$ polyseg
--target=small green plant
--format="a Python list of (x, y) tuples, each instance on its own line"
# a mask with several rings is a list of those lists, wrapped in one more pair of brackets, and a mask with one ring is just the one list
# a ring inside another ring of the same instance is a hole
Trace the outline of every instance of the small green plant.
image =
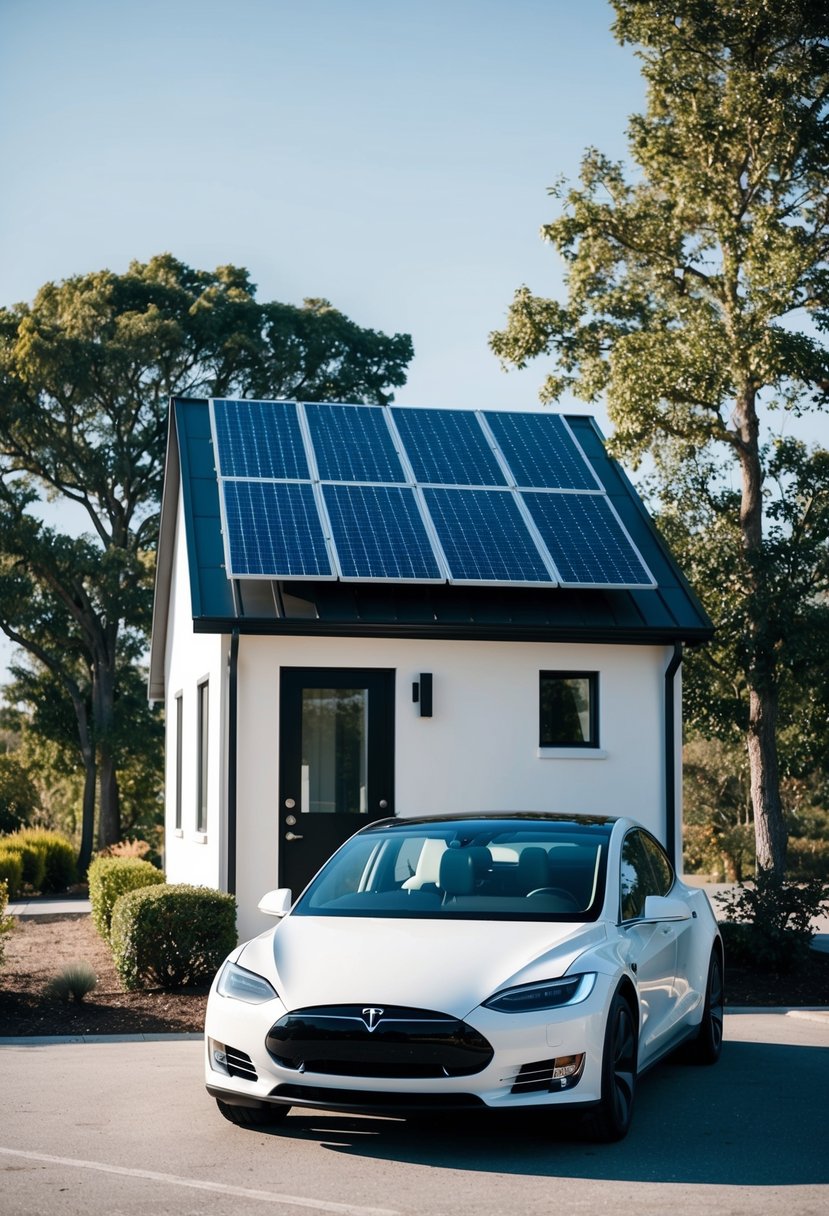
[(126, 989), (157, 987), (169, 990), (202, 983), (211, 978), (225, 957), (236, 944), (236, 901), (232, 895), (207, 888), (177, 883), (132, 891), (119, 898), (113, 912), (110, 939), (115, 966)]
[(43, 847), (20, 832), (2, 838), (2, 848), (5, 853), (14, 853), (19, 857), (22, 869), (22, 877), (21, 888), (25, 887), (33, 891), (40, 891), (45, 877), (46, 867), (46, 852)]
[(91, 862), (88, 872), (89, 894), (93, 924), (104, 939), (109, 942), (113, 909), (118, 898), (128, 892), (141, 888), (165, 883), (164, 873), (150, 863), (137, 858), (98, 856)]
[(14, 918), (5, 914), (8, 901), (8, 884), (4, 879), (0, 879), (0, 967), (4, 961), (5, 951), (4, 937), (14, 929)]
[(48, 982), (44, 991), (48, 998), (60, 1000), (67, 1005), (71, 999), (80, 1004), (90, 992), (96, 987), (98, 982), (96, 974), (86, 962), (77, 962), (68, 965)]
[(807, 956), (815, 932), (812, 920), (823, 911), (829, 910), (829, 886), (819, 878), (797, 883), (782, 880), (769, 871), (759, 871), (754, 884), (738, 887), (734, 892), (716, 897), (724, 912), (723, 934), (727, 958), (734, 963), (749, 965), (761, 970), (789, 972)]

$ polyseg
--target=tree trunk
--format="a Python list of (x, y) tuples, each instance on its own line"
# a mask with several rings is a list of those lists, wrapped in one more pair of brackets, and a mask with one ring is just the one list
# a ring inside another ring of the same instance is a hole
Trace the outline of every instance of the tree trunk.
[(785, 873), (787, 837), (779, 791), (779, 780), (776, 739), (777, 696), (775, 691), (754, 689), (750, 691), (749, 711), (748, 750), (752, 800), (755, 812), (754, 816), (757, 863), (758, 869), (772, 872), (781, 879)]
[[(121, 840), (120, 810), (116, 768), (113, 746), (115, 683), (114, 660), (111, 664), (97, 663), (93, 672), (93, 707), (100, 792), (98, 833), (99, 847), (104, 848)], [(114, 645), (110, 650), (114, 655)]]
[(740, 532), (747, 565), (749, 618), (747, 622), (750, 653), (747, 675), (749, 691), (749, 722), (747, 745), (758, 869), (773, 871), (780, 879), (785, 875), (787, 838), (780, 797), (776, 729), (778, 698), (778, 684), (774, 646), (770, 634), (764, 582), (763, 545), (762, 466), (759, 449), (759, 421), (756, 411), (756, 392), (748, 385), (739, 395), (734, 416), (740, 440), (738, 451), (742, 477)]

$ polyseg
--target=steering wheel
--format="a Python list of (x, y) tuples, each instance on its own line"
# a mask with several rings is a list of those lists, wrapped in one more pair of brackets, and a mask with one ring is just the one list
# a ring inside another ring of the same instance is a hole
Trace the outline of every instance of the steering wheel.
[(562, 900), (571, 907), (574, 911), (579, 910), (579, 904), (571, 892), (560, 888), (550, 887), (539, 887), (527, 893), (527, 898), (531, 898), (539, 895), (552, 895)]

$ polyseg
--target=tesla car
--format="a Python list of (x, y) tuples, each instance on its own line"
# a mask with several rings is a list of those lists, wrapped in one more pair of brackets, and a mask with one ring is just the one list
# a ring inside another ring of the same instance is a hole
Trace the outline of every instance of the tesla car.
[(619, 1140), (629, 1129), (638, 1075), (685, 1042), (698, 1062), (715, 1063), (721, 1051), (723, 1016), (723, 952), (717, 925), (705, 893), (681, 883), (661, 845), (641, 825), (624, 818), (509, 813), (385, 820), (357, 832), (331, 857), (292, 907), (289, 890), (271, 891), (258, 906), (279, 923), (231, 952), (214, 980), (207, 1006), (205, 1032), (206, 1086), (224, 1116), (239, 1125), (281, 1122), (292, 1106), (403, 1114), (435, 1109), (579, 1110), (597, 1140)]

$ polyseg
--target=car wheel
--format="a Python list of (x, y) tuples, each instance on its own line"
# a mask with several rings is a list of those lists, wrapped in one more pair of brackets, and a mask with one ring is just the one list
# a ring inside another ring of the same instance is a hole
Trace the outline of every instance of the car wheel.
[(290, 1109), (288, 1105), (267, 1103), (260, 1106), (242, 1106), (224, 1102), (216, 1098), (218, 1108), (223, 1117), (236, 1125), (246, 1127), (259, 1127), (279, 1124), (285, 1119)]
[(635, 1018), (628, 1000), (617, 990), (612, 1002), (606, 1026), (603, 1052), (601, 1102), (591, 1117), (591, 1132), (594, 1139), (603, 1142), (613, 1142), (625, 1137), (631, 1124), (637, 1077), (638, 1045)]
[(709, 965), (704, 1009), (698, 1035), (690, 1045), (690, 1058), (694, 1063), (705, 1064), (714, 1064), (719, 1060), (722, 1048), (724, 1000), (723, 966), (719, 951), (715, 949), (712, 953)]

